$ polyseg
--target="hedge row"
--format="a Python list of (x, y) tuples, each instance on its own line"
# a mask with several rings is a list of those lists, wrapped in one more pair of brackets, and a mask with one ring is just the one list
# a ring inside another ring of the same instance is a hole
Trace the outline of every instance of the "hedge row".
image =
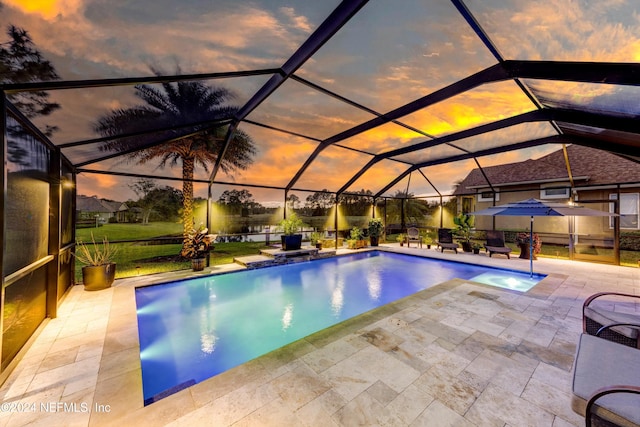
[(621, 232), (620, 239), (620, 249), (623, 250), (636, 251), (640, 251), (640, 231), (635, 231), (631, 232), (625, 231)]

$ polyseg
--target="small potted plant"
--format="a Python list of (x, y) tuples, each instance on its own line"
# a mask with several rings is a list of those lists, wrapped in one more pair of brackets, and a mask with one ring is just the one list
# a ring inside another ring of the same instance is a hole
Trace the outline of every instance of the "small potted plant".
[(78, 261), (86, 265), (82, 269), (83, 284), (86, 291), (92, 291), (105, 289), (111, 286), (115, 278), (116, 266), (114, 259), (118, 249), (109, 245), (108, 239), (105, 235), (101, 245), (96, 243), (93, 235), (91, 232), (91, 245), (78, 240), (74, 255)]
[(427, 249), (430, 249), (432, 244), (433, 244), (434, 238), (434, 232), (431, 230), (426, 230), (422, 236), (422, 240), (425, 245), (427, 246)]
[(405, 241), (406, 241), (406, 235), (402, 233), (401, 233), (396, 237), (396, 241), (400, 243), (400, 246), (403, 246)]
[(322, 249), (322, 242), (323, 234), (319, 232), (315, 231), (310, 234), (310, 243), (318, 249)]
[(288, 217), (280, 221), (279, 226), (282, 230), (283, 234), (281, 237), (282, 249), (286, 251), (291, 250), (298, 250), (301, 248), (302, 238), (302, 234), (299, 232), (304, 225), (302, 220), (293, 211)]
[(474, 254), (479, 254), (479, 252), (482, 247), (479, 243), (473, 243), (472, 245), (472, 249)]
[(201, 271), (205, 268), (207, 254), (213, 249), (212, 243), (215, 241), (216, 235), (208, 233), (208, 229), (202, 225), (198, 229), (192, 228), (192, 229), (185, 238), (183, 242), (183, 247), (181, 251), (181, 256), (185, 258), (191, 259), (192, 267), (193, 271)]
[(368, 229), (371, 246), (378, 246), (380, 237), (381, 237), (384, 228), (382, 220), (379, 218), (370, 218), (368, 225)]

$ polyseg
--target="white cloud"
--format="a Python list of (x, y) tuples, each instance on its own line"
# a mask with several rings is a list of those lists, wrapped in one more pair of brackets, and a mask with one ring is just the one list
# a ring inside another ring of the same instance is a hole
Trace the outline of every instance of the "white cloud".
[(306, 33), (310, 33), (312, 30), (311, 26), (308, 20), (305, 16), (296, 15), (294, 8), (290, 7), (283, 7), (279, 9), (283, 14), (289, 18), (294, 27), (305, 32)]

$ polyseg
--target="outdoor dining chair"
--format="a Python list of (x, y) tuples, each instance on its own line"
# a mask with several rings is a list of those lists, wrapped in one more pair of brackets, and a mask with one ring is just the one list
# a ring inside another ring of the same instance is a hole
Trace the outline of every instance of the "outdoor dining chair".
[(407, 233), (406, 238), (407, 247), (410, 247), (410, 243), (413, 242), (417, 242), (418, 246), (422, 249), (422, 239), (419, 233), (419, 229), (414, 227), (411, 227), (407, 229)]

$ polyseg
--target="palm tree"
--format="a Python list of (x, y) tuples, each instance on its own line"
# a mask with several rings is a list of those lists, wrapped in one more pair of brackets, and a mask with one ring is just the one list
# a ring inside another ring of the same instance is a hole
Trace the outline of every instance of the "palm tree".
[[(187, 81), (174, 83), (163, 83), (160, 87), (143, 84), (135, 86), (135, 95), (147, 103), (124, 109), (116, 109), (98, 119), (94, 126), (95, 131), (104, 136), (111, 136), (115, 138), (105, 143), (102, 149), (106, 151), (130, 152), (129, 159), (141, 165), (157, 159), (160, 167), (182, 164), (183, 200), (183, 235), (185, 239), (183, 254), (188, 244), (187, 237), (194, 227), (193, 210), (193, 181), (195, 168), (199, 166), (208, 171), (210, 166), (216, 162), (228, 129), (228, 125), (217, 126), (198, 124), (189, 124), (215, 121), (233, 118), (238, 108), (227, 103), (235, 97), (227, 88), (210, 86), (198, 81)], [(236, 129), (231, 139), (225, 155), (220, 164), (220, 169), (227, 174), (246, 169), (252, 162), (256, 151), (251, 137), (242, 131)], [(120, 135), (148, 131), (144, 136), (116, 138)], [(156, 70), (152, 69), (157, 76), (162, 74)], [(145, 148), (136, 150), (140, 146)]]

